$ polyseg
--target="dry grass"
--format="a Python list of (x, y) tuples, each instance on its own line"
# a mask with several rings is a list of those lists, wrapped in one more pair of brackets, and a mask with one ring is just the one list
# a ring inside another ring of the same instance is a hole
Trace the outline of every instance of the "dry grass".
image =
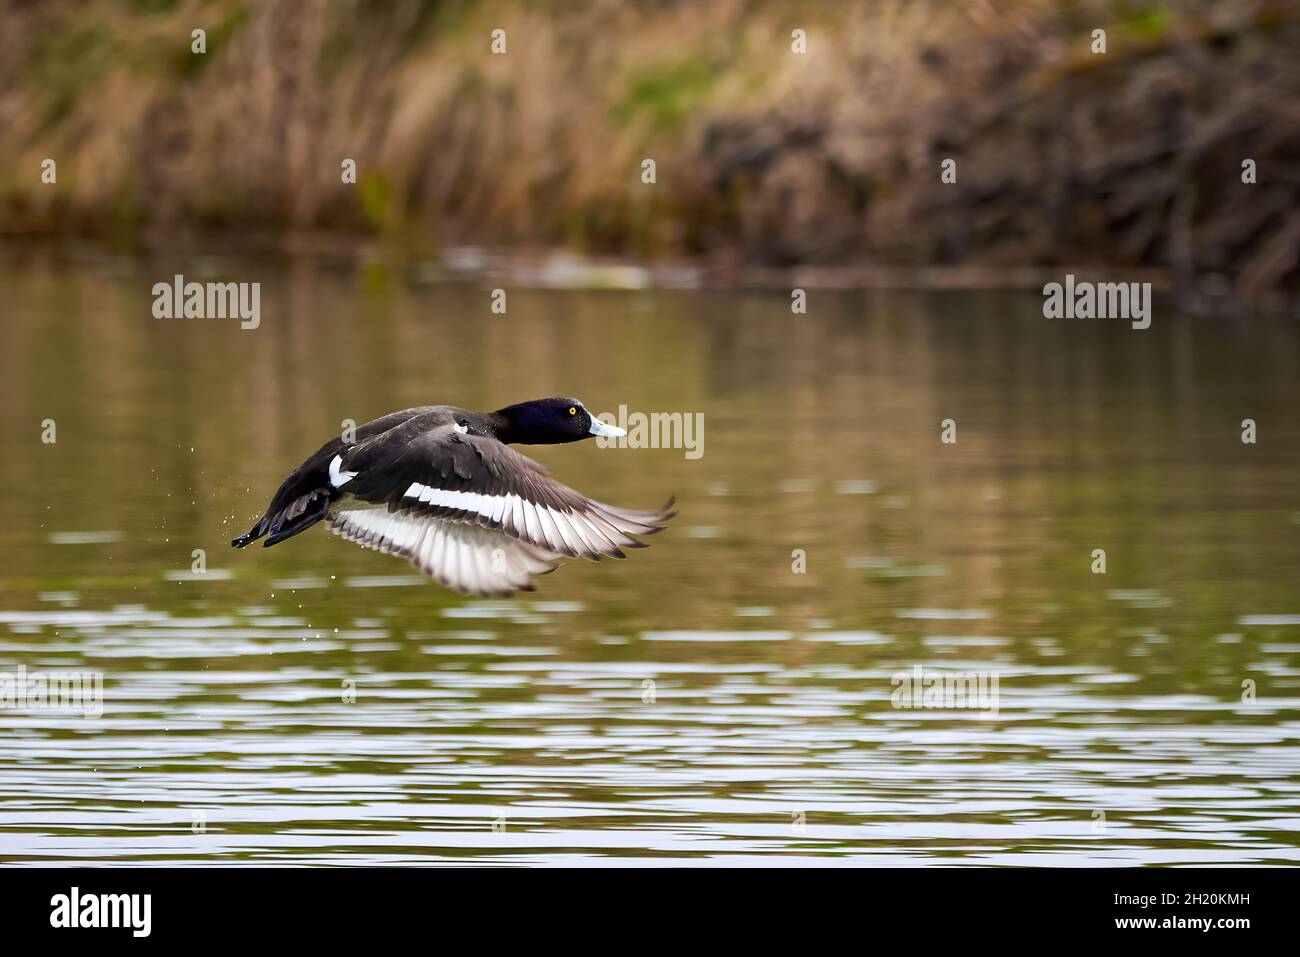
[[(701, 254), (766, 263), (992, 264), (1084, 263), (1169, 269), (1180, 278), (1221, 271), (1254, 301), (1295, 292), (1300, 84), (1296, 22), (1280, 7), (1250, 0), (1170, 4), (980, 0), (964, 5), (916, 0), (795, 5), (757, 0), (529, 3), (523, 1), (282, 3), (101, 1), (23, 5), (9, 12), (0, 42), (0, 230), (12, 234), (86, 234), (127, 246), (197, 243), (217, 229), (259, 238), (320, 230), (375, 235), (425, 255), (448, 243), (547, 245), (644, 256)], [(1239, 163), (1247, 155), (1260, 162), (1260, 185), (1240, 185)], [(1108, 29), (1108, 55), (1091, 55), (1087, 35), (1095, 25)], [(937, 165), (945, 156), (958, 159), (958, 186), (940, 184)], [(507, 30), (508, 54), (491, 56), (488, 36), (497, 26)], [(657, 162), (658, 185), (642, 185), (639, 164), (647, 156)], [(808, 30), (809, 55), (790, 53), (790, 31)], [(208, 54), (190, 53), (190, 30), (208, 30)], [(40, 162), (58, 160), (58, 185), (40, 184)], [(358, 185), (339, 182), (343, 158), (358, 162)]]

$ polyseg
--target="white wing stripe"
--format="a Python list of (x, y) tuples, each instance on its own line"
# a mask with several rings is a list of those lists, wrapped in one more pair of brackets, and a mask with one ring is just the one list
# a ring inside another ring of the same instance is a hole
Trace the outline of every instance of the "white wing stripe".
[[(562, 554), (592, 558), (617, 551), (620, 547), (636, 543), (630, 535), (654, 531), (655, 527), (631, 515), (624, 517), (596, 503), (585, 509), (568, 512), (531, 501), (515, 493), (495, 494), (443, 489), (413, 481), (403, 496), (434, 507), (445, 508), (479, 516), (489, 523), (540, 547)], [(448, 554), (448, 560), (460, 567), (460, 554)], [(462, 575), (473, 571), (471, 566), (461, 569)]]
[(529, 539), (533, 541), (543, 541), (539, 518), (537, 514), (537, 506), (531, 502), (524, 499), (523, 507), (525, 526)]
[(414, 498), (423, 503), (446, 508), (475, 513), (497, 522), (517, 497), (513, 495), (491, 495), (482, 493), (440, 489), (413, 482), (404, 493), (404, 497)]
[(543, 539), (553, 549), (559, 551), (565, 551), (565, 544), (560, 534), (550, 508), (540, 506), (536, 509)]

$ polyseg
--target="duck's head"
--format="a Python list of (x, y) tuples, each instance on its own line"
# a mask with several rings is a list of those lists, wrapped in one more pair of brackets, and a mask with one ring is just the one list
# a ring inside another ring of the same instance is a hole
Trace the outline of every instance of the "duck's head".
[(553, 397), (525, 402), (498, 410), (493, 416), (503, 421), (495, 429), (497, 439), (508, 444), (556, 444), (577, 441), (595, 436), (618, 437), (626, 435), (625, 430), (608, 424), (593, 416), (579, 400), (571, 397)]

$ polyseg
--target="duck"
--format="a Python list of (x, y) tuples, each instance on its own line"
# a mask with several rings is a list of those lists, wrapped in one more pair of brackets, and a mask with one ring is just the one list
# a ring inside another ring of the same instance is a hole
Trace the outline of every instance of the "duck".
[(279, 544), (323, 521), (328, 531), (364, 547), (406, 559), (422, 573), (448, 589), (468, 596), (499, 597), (536, 589), (532, 579), (555, 570), (563, 559), (625, 558), (623, 549), (647, 547), (637, 537), (659, 533), (673, 516), (674, 497), (656, 510), (625, 509), (596, 501), (554, 479), (547, 469), (510, 446), (571, 443), (598, 436), (617, 438), (627, 432), (592, 415), (581, 401), (567, 396), (526, 401), (484, 414), (446, 405), (416, 407), (385, 415), (325, 443), (283, 481), (253, 528), (230, 543), (240, 550), (260, 538), (267, 547)]

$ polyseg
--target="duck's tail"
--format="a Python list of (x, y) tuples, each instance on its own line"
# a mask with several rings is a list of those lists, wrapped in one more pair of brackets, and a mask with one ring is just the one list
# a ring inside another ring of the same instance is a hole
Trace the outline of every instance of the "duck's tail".
[(292, 473), (282, 484), (275, 494), (265, 512), (248, 532), (232, 540), (232, 546), (242, 548), (265, 536), (264, 546), (269, 547), (304, 531), (323, 519), (335, 493), (330, 477), (329, 463), (341, 445), (337, 439), (327, 444)]
[(328, 490), (315, 490), (290, 503), (287, 507), (277, 510), (274, 503), (264, 516), (246, 533), (232, 540), (232, 547), (243, 548), (266, 535), (264, 546), (269, 547), (296, 535), (324, 519), (331, 497)]

